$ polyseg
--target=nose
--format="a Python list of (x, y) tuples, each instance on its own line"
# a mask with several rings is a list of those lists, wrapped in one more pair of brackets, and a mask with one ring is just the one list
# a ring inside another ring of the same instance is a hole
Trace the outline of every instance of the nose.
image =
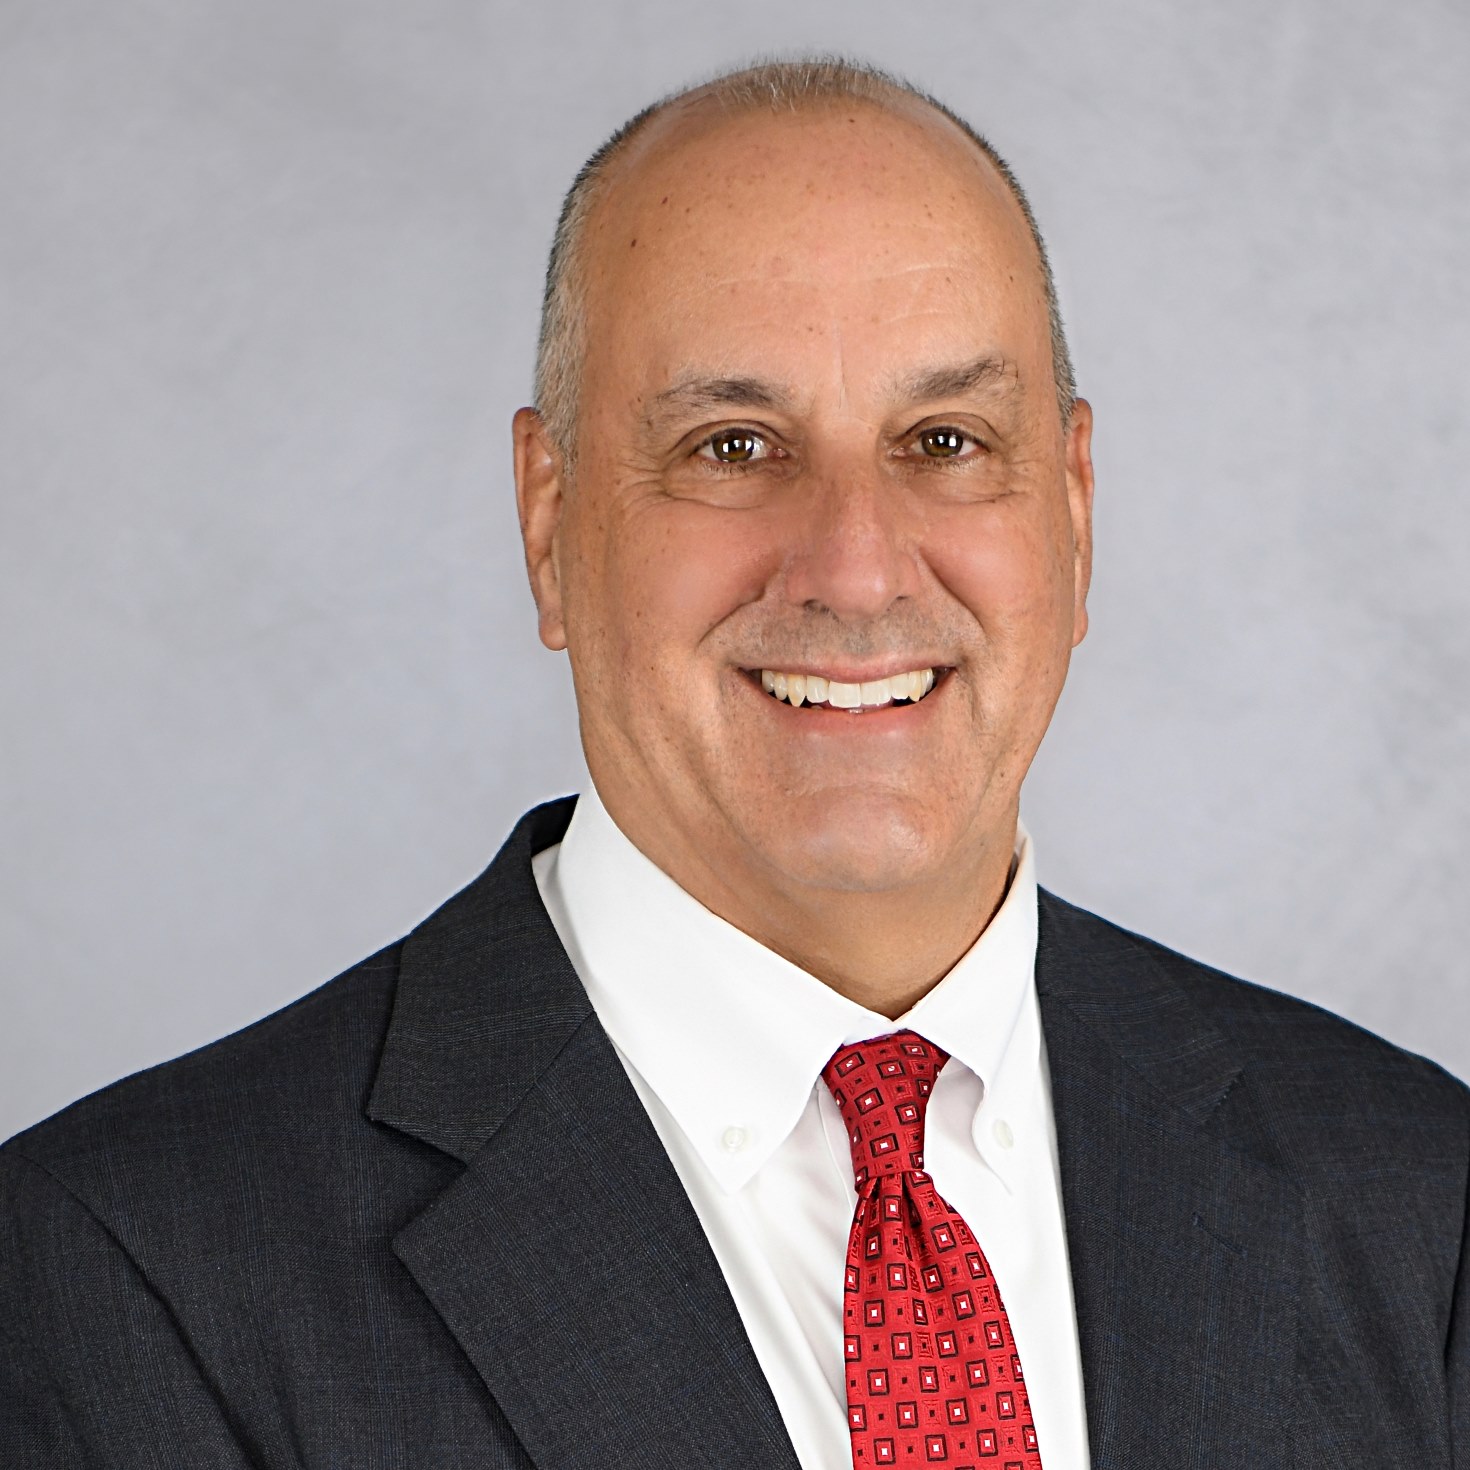
[(901, 488), (868, 471), (852, 470), (824, 477), (803, 500), (802, 513), (791, 537), (785, 567), (785, 588), (788, 599), (816, 611), (826, 611), (845, 622), (864, 622), (880, 618), (900, 599), (918, 590), (917, 530), (912, 524)]

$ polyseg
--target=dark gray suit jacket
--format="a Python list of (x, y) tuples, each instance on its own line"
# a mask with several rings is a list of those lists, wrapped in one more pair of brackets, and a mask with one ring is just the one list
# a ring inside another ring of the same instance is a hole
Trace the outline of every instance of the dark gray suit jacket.
[[(0, 1152), (0, 1458), (4, 1467), (538, 1467), (542, 1470), (795, 1470), (793, 1451), (701, 1228), (541, 906), (529, 858), (565, 832), (570, 800), (529, 812), (488, 871), (402, 940), (286, 1009), (230, 1038), (106, 1089), (12, 1140)], [(1094, 1465), (1100, 1470), (1350, 1467), (1470, 1470), (1470, 1264), (1466, 1258), (1470, 1099), (1444, 1072), (1311, 1007), (1222, 976), (1043, 894), (1037, 976), (1051, 1068)]]

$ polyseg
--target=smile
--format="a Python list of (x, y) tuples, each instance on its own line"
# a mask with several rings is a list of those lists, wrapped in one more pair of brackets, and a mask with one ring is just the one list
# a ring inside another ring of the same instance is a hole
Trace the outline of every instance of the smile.
[(870, 681), (843, 682), (815, 674), (790, 673), (765, 669), (760, 671), (760, 682), (766, 693), (778, 700), (799, 708), (803, 706), (844, 710), (854, 714), (891, 705), (915, 705), (927, 696), (944, 670), (930, 667), (905, 672)]

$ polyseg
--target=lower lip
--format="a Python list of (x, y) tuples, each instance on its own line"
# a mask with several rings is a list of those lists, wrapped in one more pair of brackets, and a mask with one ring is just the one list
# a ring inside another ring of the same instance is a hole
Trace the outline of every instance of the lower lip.
[(766, 692), (761, 683), (759, 674), (741, 673), (741, 681), (781, 720), (784, 727), (793, 733), (809, 732), (815, 735), (842, 735), (874, 737), (888, 733), (916, 732), (928, 723), (937, 701), (945, 696), (953, 671), (946, 670), (937, 675), (935, 686), (916, 704), (865, 707), (861, 711), (836, 708), (829, 705), (797, 707)]

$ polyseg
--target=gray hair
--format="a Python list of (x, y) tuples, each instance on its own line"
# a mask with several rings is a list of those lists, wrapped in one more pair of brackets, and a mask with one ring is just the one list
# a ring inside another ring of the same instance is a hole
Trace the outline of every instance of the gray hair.
[(905, 81), (875, 67), (835, 56), (764, 62), (715, 76), (713, 80), (672, 93), (637, 113), (606, 140), (581, 167), (565, 197), (553, 239), (546, 276), (534, 384), (535, 403), (552, 440), (568, 463), (573, 457), (586, 327), (584, 254), (587, 225), (613, 164), (637, 134), (665, 109), (698, 91), (732, 112), (799, 110), (823, 102), (853, 101), (883, 107), (904, 96), (916, 98), (956, 124), (1000, 174), (1024, 216), (1039, 259), (1048, 314), (1055, 389), (1062, 424), (1069, 423), (1076, 400), (1075, 377), (1047, 252), (1030, 203), (1010, 167), (983, 136), (940, 101)]

